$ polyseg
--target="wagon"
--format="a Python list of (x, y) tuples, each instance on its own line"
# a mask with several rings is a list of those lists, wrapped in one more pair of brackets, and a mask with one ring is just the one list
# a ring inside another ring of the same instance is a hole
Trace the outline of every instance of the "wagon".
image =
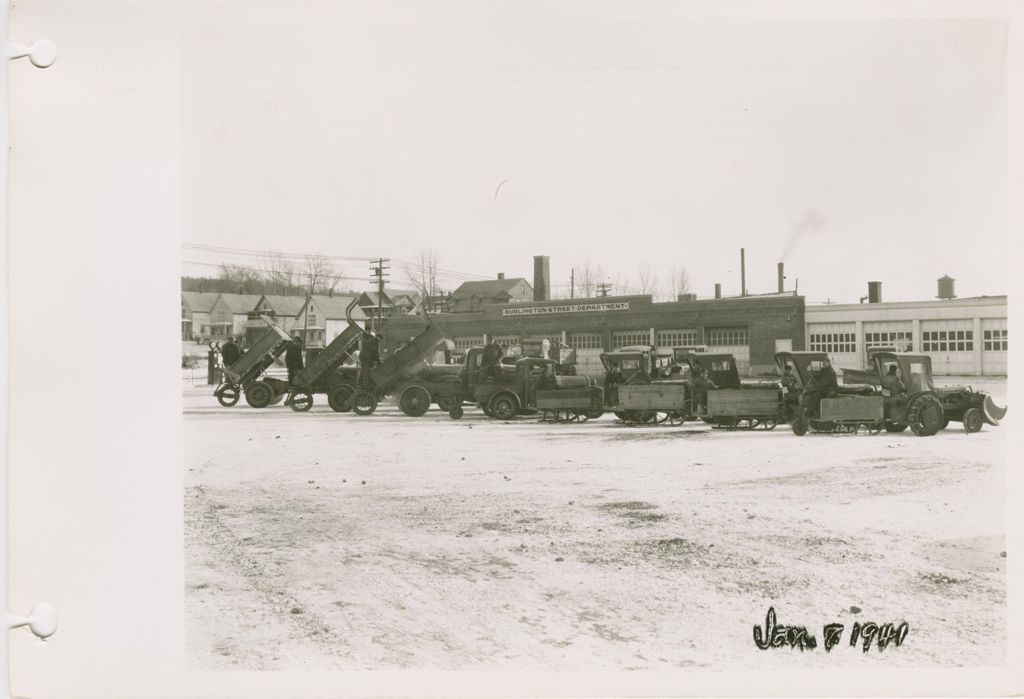
[(234, 406), (244, 391), (248, 403), (253, 407), (262, 407), (283, 400), (288, 387), (288, 382), (269, 377), (260, 378), (268, 367), (285, 351), (291, 341), (290, 337), (283, 329), (263, 318), (269, 327), (265, 334), (231, 366), (223, 368), (225, 381), (215, 389), (214, 394), (220, 404), (226, 407)]
[(586, 421), (595, 409), (595, 390), (600, 391), (598, 387), (587, 386), (574, 388), (540, 390), (536, 391), (536, 408), (541, 414), (541, 420), (552, 420), (557, 422), (572, 421)]
[(715, 389), (708, 392), (707, 415), (706, 420), (716, 427), (753, 429), (759, 427), (770, 430), (775, 428), (781, 422), (787, 422), (781, 387), (775, 386), (760, 386), (758, 387)]

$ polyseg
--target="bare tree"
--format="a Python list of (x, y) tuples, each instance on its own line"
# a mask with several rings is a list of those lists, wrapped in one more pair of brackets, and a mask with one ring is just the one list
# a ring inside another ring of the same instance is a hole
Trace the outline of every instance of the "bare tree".
[(441, 294), (438, 284), (438, 272), (440, 257), (438, 251), (434, 248), (421, 248), (414, 264), (405, 268), (409, 282), (422, 298), (424, 308), (432, 308), (432, 305), (438, 303), (438, 298)]
[(237, 286), (239, 291), (246, 293), (254, 293), (260, 290), (263, 282), (261, 274), (258, 270), (240, 265), (222, 264), (220, 268), (220, 278), (230, 283), (233, 287)]
[(266, 280), (271, 293), (284, 294), (291, 292), (296, 285), (296, 271), (294, 263), (286, 258), (279, 252), (269, 252), (262, 260), (261, 268), (263, 275)]
[(604, 277), (604, 273), (600, 266), (595, 264), (588, 256), (577, 270), (576, 279), (576, 287), (579, 291), (579, 296), (585, 298), (589, 298), (595, 295), (597, 284), (603, 281)]
[(305, 266), (302, 276), (308, 291), (313, 294), (326, 293), (333, 290), (340, 280), (340, 275), (334, 268), (331, 262), (319, 253), (306, 257)]
[(673, 266), (670, 271), (670, 280), (672, 300), (677, 300), (680, 294), (688, 293), (690, 286), (688, 273), (685, 267), (678, 268)]
[(658, 282), (656, 277), (650, 266), (646, 263), (642, 263), (639, 268), (638, 272), (640, 292), (642, 294), (650, 294), (655, 297), (658, 292)]

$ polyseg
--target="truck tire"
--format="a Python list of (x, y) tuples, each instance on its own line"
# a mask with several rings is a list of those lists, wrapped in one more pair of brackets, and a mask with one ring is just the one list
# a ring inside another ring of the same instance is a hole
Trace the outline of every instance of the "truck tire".
[(940, 430), (945, 416), (941, 402), (935, 395), (928, 393), (923, 393), (912, 397), (907, 407), (907, 418), (911, 431), (918, 436), (933, 436)]
[(275, 396), (273, 388), (268, 384), (261, 381), (258, 381), (251, 384), (245, 391), (246, 402), (253, 408), (265, 408), (272, 402)]
[(341, 384), (331, 388), (328, 393), (328, 403), (333, 410), (337, 412), (349, 412), (351, 409), (351, 399), (355, 390), (351, 385), (345, 384)]
[(985, 420), (983, 412), (977, 408), (968, 408), (963, 415), (963, 422), (964, 430), (968, 433), (975, 433), (981, 430)]
[(220, 405), (224, 407), (232, 407), (238, 403), (241, 393), (239, 387), (233, 384), (223, 384), (215, 390), (215, 395)]
[(365, 416), (372, 414), (375, 410), (378, 404), (376, 395), (371, 390), (359, 390), (352, 396), (351, 403), (352, 410), (358, 415)]
[(809, 427), (807, 418), (799, 415), (794, 417), (791, 423), (791, 428), (794, 434), (798, 436), (804, 436), (807, 432)]
[(461, 419), (464, 413), (463, 409), (461, 405), (456, 404), (450, 408), (449, 412), (449, 416), (453, 419)]
[(496, 419), (505, 420), (513, 418), (517, 414), (519, 406), (518, 401), (514, 394), (507, 392), (501, 392), (492, 397), (488, 406), (492, 417)]
[(908, 425), (904, 423), (890, 422), (885, 422), (885, 431), (892, 433), (897, 433), (905, 431), (908, 427)]
[(288, 398), (287, 403), (292, 410), (298, 412), (306, 412), (310, 410), (313, 404), (313, 396), (309, 392), (300, 390), (293, 393)]
[(419, 417), (425, 414), (431, 405), (431, 400), (429, 392), (423, 387), (418, 385), (412, 385), (405, 388), (399, 396), (399, 406), (403, 413), (411, 417)]
[(585, 414), (588, 419), (597, 419), (603, 416), (604, 410), (603, 402), (600, 396), (595, 396), (592, 397), (590, 406)]

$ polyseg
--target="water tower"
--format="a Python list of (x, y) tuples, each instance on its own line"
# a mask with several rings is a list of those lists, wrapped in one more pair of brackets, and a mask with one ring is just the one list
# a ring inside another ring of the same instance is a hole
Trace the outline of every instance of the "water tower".
[(956, 299), (955, 288), (955, 280), (947, 274), (937, 280), (938, 290), (937, 298), (944, 300)]

